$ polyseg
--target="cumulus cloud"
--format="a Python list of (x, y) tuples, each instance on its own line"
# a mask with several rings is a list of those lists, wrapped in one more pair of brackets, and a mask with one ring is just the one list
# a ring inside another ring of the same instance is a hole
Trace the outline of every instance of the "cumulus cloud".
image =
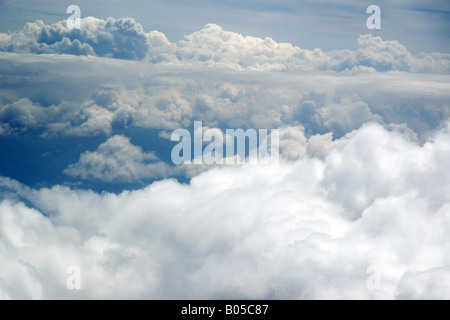
[[(146, 33), (140, 24), (130, 18), (105, 20), (89, 17), (82, 20), (82, 30), (68, 30), (63, 21), (49, 26), (40, 21), (27, 24), (22, 30), (0, 35), (0, 139), (39, 135), (43, 140), (98, 136), (103, 139), (63, 165), (65, 177), (80, 179), (78, 186), (94, 181), (108, 185), (185, 175), (189, 184), (165, 178), (142, 189), (116, 194), (73, 189), (58, 185), (47, 188), (29, 187), (9, 178), (0, 176), (0, 299), (30, 298), (260, 298), (448, 298), (447, 280), (449, 275), (450, 177), (448, 162), (450, 155), (449, 54), (435, 53), (412, 54), (401, 43), (370, 35), (360, 35), (357, 50), (307, 50), (271, 39), (246, 36), (210, 24), (174, 43), (157, 30)], [(257, 165), (231, 166), (183, 165), (174, 168), (138, 145), (146, 133), (149, 139), (170, 138), (173, 129), (190, 129), (196, 120), (223, 133), (227, 129), (280, 129), (281, 164), (262, 162)], [(82, 272), (82, 291), (71, 291), (66, 288), (67, 266), (80, 265)], [(380, 287), (368, 288), (369, 269), (379, 273)]]
[[(132, 19), (106, 19), (84, 18), (82, 30), (68, 30), (62, 22), (49, 26), (39, 22), (28, 25), (21, 31), (0, 37), (1, 50), (23, 52), (41, 52), (27, 48), (35, 41), (58, 44), (65, 34), (92, 47), (96, 56), (141, 59), (147, 55), (147, 49), (136, 49), (137, 42), (149, 48), (147, 59), (127, 62), (95, 57), (40, 56), (12, 53), (1, 53), (2, 95), (0, 103), (0, 135), (21, 134), (30, 130), (40, 130), (43, 136), (64, 135), (68, 136), (111, 135), (132, 126), (170, 131), (179, 128), (189, 127), (193, 120), (201, 120), (211, 127), (230, 128), (273, 128), (285, 126), (304, 126), (307, 136), (332, 132), (334, 138), (340, 138), (369, 121), (375, 121), (389, 125), (405, 124), (423, 141), (450, 116), (448, 100), (448, 75), (420, 74), (414, 72), (447, 72), (449, 57), (435, 53), (413, 56), (398, 41), (384, 41), (380, 38), (369, 35), (359, 36), (360, 49), (354, 51), (344, 50), (327, 53), (304, 50), (289, 44), (280, 44), (269, 38), (263, 39), (226, 31), (216, 25), (211, 24), (175, 43), (171, 43), (160, 31), (144, 32), (141, 26)], [(411, 73), (377, 72), (376, 71), (403, 70)], [(330, 69), (344, 72), (331, 74)], [(44, 84), (37, 89), (35, 82)]]
[(73, 177), (78, 177), (82, 179), (97, 179), (103, 181), (137, 181), (150, 178), (165, 177), (169, 176), (170, 167), (161, 161), (152, 153), (144, 153), (141, 148), (130, 143), (129, 138), (117, 135), (110, 138), (99, 146), (96, 151), (92, 152), (87, 151), (81, 155), (79, 161), (65, 169), (64, 173)]
[(214, 24), (208, 24), (201, 30), (185, 37), (186, 39), (178, 42), (175, 53), (178, 60), (191, 62), (193, 61), (216, 66), (227, 66), (236, 69), (243, 69), (267, 71), (270, 70), (286, 70), (290, 65), (295, 69), (312, 69), (322, 61), (327, 60), (326, 56), (319, 48), (313, 51), (305, 50), (294, 46), (288, 43), (278, 43), (269, 37), (264, 39), (248, 36), (243, 36), (237, 33), (225, 31), (219, 26)]
[(72, 136), (86, 136), (98, 134), (104, 134), (109, 135), (112, 130), (112, 124), (115, 119), (113, 114), (110, 110), (100, 107), (91, 101), (81, 104), (70, 103), (65, 101), (58, 105), (51, 105), (47, 107), (31, 101), (27, 98), (22, 98), (10, 104), (7, 104), (0, 107), (0, 121), (4, 122), (2, 131), (0, 134), (11, 135), (23, 133), (29, 130), (44, 130), (43, 135), (57, 135), (62, 134)]
[(345, 136), (338, 139), (333, 139), (333, 133), (319, 134), (311, 135), (308, 139), (303, 126), (291, 126), (289, 127), (282, 127), (279, 132), (280, 138), (279, 147), (280, 145), (280, 153), (285, 159), (296, 160), (306, 156), (321, 158), (323, 158), (333, 149), (342, 147), (346, 145), (348, 141), (354, 134), (356, 130), (349, 133)]
[[(2, 256), (0, 289), (3, 295), (12, 298), (250, 298), (258, 299), (345, 298), (448, 298), (448, 290), (443, 281), (448, 278), (449, 259), (448, 230), (450, 226), (450, 172), (446, 161), (450, 156), (450, 123), (421, 147), (397, 131), (388, 131), (378, 124), (367, 124), (356, 132), (343, 147), (333, 149), (323, 160), (309, 157), (293, 162), (282, 161), (278, 166), (269, 163), (213, 169), (192, 179), (188, 185), (169, 180), (156, 182), (141, 190), (114, 194), (75, 190), (60, 186), (33, 190), (7, 178), (1, 178), (2, 199), (0, 203), (0, 218), (2, 229), (0, 252)], [(68, 265), (80, 265), (82, 272), (82, 291), (69, 291), (66, 287)], [(380, 287), (372, 290), (367, 285), (370, 267), (380, 273)], [(112, 140), (129, 146), (127, 139), (116, 137)]]
[(17, 52), (24, 52), (40, 54), (52, 54), (93, 55), (112, 58), (133, 60), (145, 58), (148, 50), (147, 37), (143, 30), (141, 25), (131, 18), (125, 18), (119, 19), (109, 18), (105, 20), (88, 17), (81, 19), (81, 29), (68, 29), (65, 20), (51, 25), (47, 25), (40, 21), (29, 23), (21, 30), (8, 35), (3, 34), (0, 38), (0, 51)]
[(414, 72), (448, 73), (450, 69), (450, 54), (430, 53), (411, 54), (399, 41), (385, 41), (381, 38), (370, 34), (360, 35), (357, 40), (360, 48), (356, 50), (339, 50), (325, 53), (321, 49), (307, 50), (288, 43), (279, 43), (271, 38), (258, 38), (224, 30), (219, 25), (210, 24), (177, 42), (171, 43), (164, 34), (156, 30), (145, 33), (141, 25), (131, 18), (111, 19), (104, 20), (91, 17), (82, 18), (81, 30), (67, 28), (64, 20), (49, 26), (40, 21), (29, 23), (21, 30), (6, 34), (0, 34), (0, 51), (42, 54), (46, 53), (96, 56), (132, 60), (140, 60), (145, 58), (150, 62), (156, 64), (183, 65), (217, 67), (235, 70), (278, 71), (331, 70), (354, 73), (379, 72), (396, 70)]
[(315, 133), (320, 133), (333, 132), (336, 136), (340, 137), (360, 127), (363, 123), (374, 121), (382, 122), (382, 117), (372, 113), (367, 103), (363, 102), (356, 94), (349, 96), (344, 95), (339, 98), (339, 101), (335, 101), (334, 92), (321, 92), (316, 90), (312, 90), (303, 96), (303, 98), (298, 107), (292, 114), (293, 119), (305, 124), (306, 129), (310, 134)]
[(430, 53), (421, 53), (415, 56), (408, 51), (404, 46), (397, 41), (385, 41), (380, 37), (369, 34), (359, 36), (357, 41), (360, 48), (355, 51), (351, 50), (338, 50), (327, 53), (319, 49), (305, 50), (287, 43), (278, 43), (269, 37), (264, 39), (248, 36), (243, 36), (237, 33), (225, 31), (218, 25), (208, 24), (201, 30), (185, 37), (185, 39), (176, 43), (174, 48), (176, 57), (180, 61), (205, 65), (227, 67), (239, 70), (279, 71), (320, 70), (332, 70), (356, 73), (361, 73), (378, 71), (382, 72), (396, 70), (414, 72), (425, 72), (448, 73), (450, 69), (450, 54)]
[(349, 50), (341, 50), (330, 52), (331, 59), (328, 65), (333, 69), (340, 71), (348, 70), (352, 72), (361, 71), (363, 72), (376, 70), (381, 72), (395, 70), (413, 72), (427, 72), (448, 73), (450, 70), (450, 54), (430, 53), (431, 54), (422, 53), (416, 56), (412, 55), (407, 48), (397, 41), (384, 41), (380, 36), (372, 36), (370, 33), (365, 35), (360, 35), (357, 41), (360, 48), (355, 51)]

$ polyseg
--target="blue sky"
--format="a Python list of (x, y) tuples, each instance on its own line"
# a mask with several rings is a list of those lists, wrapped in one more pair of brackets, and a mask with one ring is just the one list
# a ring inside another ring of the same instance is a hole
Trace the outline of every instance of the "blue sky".
[[(345, 0), (338, 5), (335, 1), (145, 1), (141, 0), (51, 1), (0, 1), (0, 262), (0, 299), (450, 299), (450, 166), (450, 84), (449, 1), (404, 0), (373, 2)], [(279, 163), (263, 158), (258, 164), (232, 165), (174, 165), (170, 154), (177, 142), (170, 138), (176, 129), (185, 129), (193, 134), (195, 120), (219, 135), (230, 129), (279, 129)], [(367, 30), (365, 9), (373, 3), (382, 7), (382, 30)], [(67, 5), (79, 4), (83, 18), (80, 30), (69, 30), (65, 23)], [(67, 287), (73, 265), (81, 270), (80, 288)]]
[(375, 4), (381, 6), (383, 26), (381, 31), (373, 30), (373, 34), (382, 36), (386, 40), (397, 40), (404, 44), (413, 52), (450, 52), (449, 36), (450, 24), (450, 5), (448, 1), (387, 1), (381, 0), (377, 2), (348, 0), (337, 3), (333, 1), (221, 1), (217, 0), (171, 1), (156, 0), (150, 1), (135, 0), (127, 1), (120, 0), (74, 1), (66, 0), (62, 1), (44, 0), (36, 2), (24, 0), (8, 0), (0, 2), (0, 31), (14, 30), (20, 28), (27, 22), (41, 19), (49, 25), (67, 17), (65, 10), (69, 4), (78, 4), (82, 11), (82, 16), (94, 16), (99, 18), (116, 17), (133, 17), (147, 30), (158, 30), (165, 33), (171, 41), (175, 41), (201, 28), (208, 23), (216, 23), (229, 30), (243, 34), (261, 37), (272, 37), (278, 42), (290, 42), (300, 47), (309, 49), (320, 48), (324, 50), (356, 48), (355, 39), (359, 34), (367, 32), (365, 22), (368, 16), (365, 12), (369, 5)]

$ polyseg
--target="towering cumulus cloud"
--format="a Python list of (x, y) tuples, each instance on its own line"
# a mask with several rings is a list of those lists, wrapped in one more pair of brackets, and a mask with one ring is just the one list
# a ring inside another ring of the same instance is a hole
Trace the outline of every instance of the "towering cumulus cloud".
[[(69, 30), (63, 21), (49, 26), (41, 21), (29, 23), (20, 30), (0, 35), (0, 299), (121, 298), (172, 299), (315, 299), (322, 298), (393, 299), (450, 298), (450, 165), (450, 55), (443, 53), (413, 53), (398, 41), (368, 34), (356, 36), (358, 48), (329, 51), (304, 49), (289, 43), (232, 32), (212, 23), (178, 41), (170, 41), (161, 31), (145, 31), (133, 18), (101, 19), (86, 17), (80, 30)], [(174, 165), (169, 158), (176, 142), (169, 140), (174, 129), (195, 130), (194, 121), (202, 121), (202, 129), (225, 133), (229, 129), (279, 129), (280, 162), (263, 161), (238, 166)], [(80, 289), (67, 285), (75, 270), (80, 270)]]
[(147, 53), (147, 39), (141, 25), (137, 23), (132, 18), (118, 19), (109, 18), (105, 20), (89, 17), (82, 19), (82, 29), (68, 29), (64, 20), (50, 26), (40, 21), (32, 23), (28, 23), (21, 31), (15, 32), (8, 36), (3, 35), (0, 44), (0, 50), (14, 52), (26, 52), (42, 54), (47, 53), (82, 55), (94, 55), (122, 59), (141, 59), (145, 57)]

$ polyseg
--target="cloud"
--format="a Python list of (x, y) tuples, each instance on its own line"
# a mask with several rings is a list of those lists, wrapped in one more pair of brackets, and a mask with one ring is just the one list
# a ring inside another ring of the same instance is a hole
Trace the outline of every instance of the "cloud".
[[(66, 175), (84, 180), (88, 179), (102, 181), (111, 183), (116, 182), (133, 182), (182, 175), (191, 178), (217, 167), (224, 167), (224, 164), (207, 164), (203, 162), (207, 156), (200, 155), (203, 164), (184, 163), (176, 167), (163, 162), (152, 152), (147, 154), (138, 146), (131, 144), (129, 138), (123, 136), (115, 135), (102, 144), (93, 152), (87, 151), (81, 155), (78, 162), (70, 165), (63, 171)], [(283, 158), (291, 160), (298, 160), (305, 156), (323, 158), (333, 149), (343, 147), (354, 134), (354, 131), (337, 140), (333, 140), (333, 134), (329, 133), (322, 135), (318, 134), (310, 137), (306, 137), (304, 128), (300, 126), (296, 127), (285, 126), (279, 129), (279, 139), (280, 153)], [(216, 134), (223, 135), (224, 139), (222, 149), (224, 153), (221, 157), (222, 162), (232, 161), (237, 165), (242, 162), (248, 162), (248, 158), (240, 160), (239, 155), (234, 155), (228, 160), (225, 155), (226, 145), (230, 138), (218, 128), (211, 128), (203, 126), (203, 133), (207, 130), (215, 130)], [(210, 143), (204, 142), (203, 147)], [(170, 134), (167, 139), (171, 139)]]
[(245, 37), (237, 33), (225, 31), (219, 26), (214, 24), (208, 24), (201, 30), (185, 37), (185, 40), (181, 40), (177, 44), (175, 53), (178, 60), (183, 61), (194, 62), (209, 65), (227, 67), (239, 70), (258, 70), (262, 71), (277, 70), (285, 70), (291, 66), (295, 69), (299, 69), (308, 70), (312, 69), (319, 63), (327, 58), (321, 50), (317, 49), (313, 51), (304, 50), (287, 43), (278, 43), (269, 37), (264, 39), (248, 36)]
[(51, 25), (46, 25), (42, 21), (38, 21), (26, 24), (24, 28), (9, 35), (2, 35), (0, 38), (0, 51), (46, 54), (96, 55), (97, 56), (133, 60), (145, 58), (148, 49), (147, 38), (140, 24), (136, 23), (134, 19), (130, 18), (115, 19), (111, 17), (105, 20), (88, 17), (81, 20), (81, 29), (68, 30), (65, 20)]
[(279, 132), (280, 138), (280, 153), (284, 159), (297, 160), (305, 156), (323, 158), (333, 149), (342, 147), (346, 145), (348, 141), (354, 134), (356, 130), (349, 133), (345, 136), (338, 139), (333, 140), (333, 133), (320, 134), (312, 135), (308, 138), (305, 133), (304, 127), (300, 126), (281, 127)]
[(207, 24), (200, 30), (188, 35), (182, 40), (172, 44), (164, 34), (155, 30), (145, 34), (142, 26), (131, 18), (109, 19), (103, 20), (92, 17), (82, 18), (82, 26), (80, 30), (67, 28), (64, 20), (49, 26), (40, 21), (29, 23), (21, 30), (6, 34), (0, 34), (0, 51), (42, 54), (63, 54), (95, 56), (131, 60), (141, 60), (145, 58), (150, 62), (156, 64), (183, 65), (215, 67), (237, 70), (270, 71), (286, 71), (331, 70), (355, 73), (376, 71), (383, 72), (395, 70), (412, 72), (437, 73), (450, 73), (450, 54), (430, 53), (411, 54), (399, 41), (385, 41), (380, 37), (367, 34), (358, 36), (359, 50), (338, 50), (324, 53), (321, 49), (307, 50), (288, 43), (279, 43), (268, 37), (262, 38), (247, 36), (224, 30), (217, 24)]
[[(378, 124), (368, 124), (359, 129), (344, 147), (333, 149), (323, 160), (309, 157), (293, 162), (216, 168), (193, 178), (188, 186), (169, 179), (156, 182), (143, 189), (119, 194), (98, 193), (55, 186), (50, 189), (30, 189), (8, 178), (1, 178), (2, 200), (0, 204), (0, 218), (3, 234), (0, 240), (2, 288), (10, 298), (137, 298), (163, 299), (170, 298), (247, 298), (251, 299), (384, 298), (427, 297), (446, 298), (449, 290), (436, 279), (446, 279), (450, 262), (447, 252), (450, 199), (450, 173), (446, 160), (450, 155), (450, 123), (421, 147), (397, 131), (388, 131)], [(66, 290), (66, 268), (70, 265), (80, 265), (82, 272), (82, 291)], [(381, 285), (377, 291), (367, 288), (369, 266), (379, 266)], [(111, 140), (130, 148), (128, 140), (121, 136)]]
[[(137, 128), (164, 130), (169, 134), (176, 128), (190, 128), (193, 120), (203, 120), (205, 125), (223, 130), (230, 128), (281, 128), (280, 152), (284, 158), (296, 160), (305, 156), (323, 158), (334, 148), (344, 146), (355, 131), (368, 121), (376, 121), (393, 130), (401, 130), (413, 141), (424, 143), (449, 117), (447, 75), (394, 73), (332, 74), (317, 72), (301, 74), (290, 73), (242, 71), (237, 73), (216, 68), (200, 70), (175, 66), (159, 68), (144, 61), (123, 61), (94, 57), (43, 56), (3, 54), (1, 66), (5, 81), (0, 108), (0, 124), (3, 136), (41, 135), (41, 137), (66, 139), (72, 136), (98, 136), (105, 141), (114, 136), (127, 135), (138, 146), (143, 142), (131, 132)], [(122, 157), (123, 163), (114, 163), (115, 172), (108, 171), (108, 156), (96, 149), (97, 144), (63, 161), (61, 167), (54, 173), (72, 181), (77, 178), (80, 187), (96, 181), (109, 187), (120, 182), (138, 182), (174, 176), (190, 179), (214, 167), (211, 166), (184, 166), (172, 168), (172, 164), (146, 160), (141, 157)], [(332, 191), (335, 198), (342, 197), (342, 205), (347, 206), (349, 216), (358, 216), (357, 210), (371, 198), (352, 205), (351, 196)], [(150, 141), (155, 141), (157, 134), (144, 131)], [(166, 142), (167, 150), (157, 152), (163, 160), (170, 147)], [(106, 161), (93, 164), (94, 155)], [(35, 81), (42, 83), (39, 90), (33, 90)], [(92, 153), (91, 158), (83, 162), (83, 157)], [(341, 190), (349, 190), (344, 183)]]
[(32, 129), (44, 130), (44, 135), (57, 135), (62, 134), (70, 136), (85, 136), (99, 134), (110, 134), (112, 130), (112, 123), (115, 119), (112, 112), (95, 104), (90, 101), (82, 104), (78, 104), (70, 103), (65, 101), (58, 105), (53, 105), (45, 107), (31, 101), (27, 98), (23, 98), (11, 103), (0, 107), (0, 121), (4, 122), (4, 126), (1, 134), (9, 135), (20, 134)]
[[(436, 53), (413, 55), (397, 41), (384, 41), (379, 37), (364, 35), (358, 38), (360, 47), (357, 51), (345, 50), (329, 52), (304, 50), (287, 43), (277, 43), (269, 38), (263, 39), (226, 31), (217, 25), (211, 24), (175, 43), (170, 43), (163, 33), (156, 31), (144, 33), (141, 26), (131, 19), (106, 19), (84, 18), (82, 30), (69, 31), (82, 43), (91, 43), (98, 57), (42, 56), (12, 53), (1, 53), (3, 82), (0, 106), (0, 135), (19, 135), (36, 129), (43, 136), (78, 136), (101, 135), (109, 137), (131, 127), (149, 128), (167, 131), (189, 127), (193, 120), (202, 120), (207, 126), (225, 128), (275, 128), (285, 126), (304, 126), (307, 136), (332, 132), (334, 138), (340, 138), (369, 121), (375, 121), (389, 125), (405, 124), (423, 141), (450, 116), (448, 105), (447, 75), (419, 74), (415, 72), (448, 72), (448, 56)], [(63, 22), (50, 26), (36, 22), (15, 33), (0, 36), (4, 51), (35, 52), (24, 48), (39, 40), (57, 43), (67, 29)], [(136, 52), (137, 39), (141, 39), (149, 49), (135, 57), (144, 61), (119, 61), (103, 57), (124, 57), (128, 54), (120, 51)], [(102, 36), (110, 39), (111, 43), (98, 48)], [(408, 73), (388, 72), (384, 73), (375, 71), (403, 70)], [(37, 88), (36, 81), (44, 85)], [(343, 71), (336, 74), (330, 70)]]
[[(32, 188), (10, 178), (0, 176), (0, 298), (154, 298), (234, 299), (371, 298), (448, 298), (446, 283), (450, 266), (448, 240), (450, 201), (450, 172), (447, 164), (450, 154), (449, 55), (440, 53), (412, 54), (403, 44), (371, 35), (360, 35), (357, 50), (306, 50), (292, 44), (230, 32), (212, 23), (174, 43), (158, 30), (147, 32), (132, 18), (102, 20), (90, 17), (82, 19), (82, 30), (68, 30), (63, 21), (48, 26), (41, 21), (28, 24), (21, 30), (0, 36), (0, 139), (38, 138), (43, 145), (58, 140), (62, 154), (73, 146), (74, 137), (83, 137), (86, 147), (54, 169), (56, 175), (78, 179), (77, 188), (96, 183), (121, 188), (123, 182), (138, 182), (142, 186), (151, 179), (163, 179), (140, 189), (117, 194), (79, 189), (50, 184), (48, 171), (35, 170), (46, 180)], [(235, 166), (182, 165), (176, 168), (162, 161), (161, 150), (149, 151), (140, 146), (171, 147), (165, 139), (177, 128), (191, 129), (195, 120), (223, 132), (227, 129), (280, 129), (281, 163)], [(82, 272), (82, 291), (70, 291), (66, 287), (68, 265), (80, 265)], [(380, 273), (380, 287), (374, 291), (367, 287), (369, 269)], [(169, 177), (187, 177), (183, 184)]]
[(413, 72), (419, 72), (446, 73), (450, 72), (450, 55), (437, 53), (421, 53), (417, 55), (413, 55), (401, 44), (397, 41), (385, 41), (380, 37), (369, 34), (360, 35), (357, 41), (360, 48), (355, 51), (351, 50), (338, 50), (324, 53), (321, 49), (305, 50), (288, 43), (278, 43), (269, 37), (264, 39), (249, 36), (245, 37), (237, 33), (225, 31), (219, 26), (212, 24), (208, 24), (201, 30), (185, 37), (185, 39), (176, 43), (175, 54), (179, 61), (212, 66), (228, 67), (238, 70), (278, 71), (323, 70), (332, 70), (356, 73), (361, 72), (372, 72), (376, 71), (383, 72), (395, 70)]
[(448, 284), (450, 281), (450, 268), (439, 268), (421, 272), (407, 272), (402, 278), (400, 282), (398, 295), (401, 300), (419, 300), (423, 299), (440, 300), (446, 300), (450, 299), (450, 292)]
[(381, 72), (395, 70), (411, 72), (425, 72), (448, 73), (450, 70), (450, 54), (430, 53), (431, 54), (421, 53), (415, 56), (410, 53), (407, 48), (397, 41), (384, 41), (380, 36), (373, 36), (369, 34), (359, 36), (358, 41), (359, 48), (355, 51), (347, 50), (330, 51), (331, 59), (328, 66), (338, 71), (350, 70), (354, 72), (357, 70), (362, 71), (370, 71), (375, 70)]
[(304, 95), (302, 100), (292, 114), (293, 119), (305, 125), (306, 129), (309, 134), (316, 133), (320, 133), (333, 132), (338, 138), (358, 128), (364, 123), (374, 121), (383, 122), (382, 116), (372, 114), (369, 105), (362, 101), (356, 94), (348, 96), (346, 95), (340, 96), (337, 102), (334, 92), (312, 90)]
[[(121, 134), (129, 128), (147, 128), (161, 130), (169, 134), (177, 128), (189, 128), (195, 120), (202, 120), (205, 125), (225, 130), (229, 128), (273, 128), (303, 126), (307, 137), (311, 135), (333, 133), (333, 137), (339, 139), (369, 121), (376, 121), (387, 126), (405, 125), (423, 142), (450, 117), (448, 84), (449, 75), (388, 72), (384, 73), (331, 73), (320, 71), (311, 71), (302, 73), (269, 71), (265, 72), (242, 70), (238, 72), (214, 67), (206, 68), (175, 65), (156, 65), (143, 61), (126, 61), (95, 57), (41, 56), (10, 53), (2, 53), (0, 57), (4, 85), (0, 89), (0, 135), (38, 134), (42, 136), (111, 136)], [(36, 82), (43, 84), (37, 88)]]
[(95, 179), (108, 182), (117, 181), (138, 181), (143, 179), (165, 177), (170, 175), (171, 168), (167, 165), (159, 160), (153, 153), (144, 153), (141, 148), (130, 143), (129, 138), (117, 135), (110, 138), (99, 146), (96, 151), (92, 152), (87, 151), (81, 155), (79, 161), (65, 169), (64, 173), (70, 176), (83, 179)]

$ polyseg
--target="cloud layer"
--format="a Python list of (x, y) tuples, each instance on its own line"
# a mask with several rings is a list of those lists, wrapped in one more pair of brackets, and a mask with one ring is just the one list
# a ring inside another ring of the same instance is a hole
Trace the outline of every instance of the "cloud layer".
[[(389, 132), (374, 123), (361, 128), (342, 149), (335, 149), (323, 160), (307, 157), (295, 162), (281, 162), (280, 167), (271, 164), (213, 169), (194, 178), (188, 186), (169, 180), (157, 182), (141, 190), (118, 194), (98, 194), (91, 191), (78, 191), (59, 186), (48, 189), (30, 189), (10, 179), (1, 178), (2, 200), (0, 204), (1, 237), (0, 294), (7, 298), (273, 298), (281, 299), (318, 298), (450, 298), (445, 281), (449, 277), (448, 232), (450, 225), (450, 172), (446, 160), (450, 155), (450, 125), (443, 128), (428, 142), (420, 147), (398, 132)], [(69, 265), (80, 265), (82, 272), (82, 291), (66, 290), (66, 270)], [(371, 291), (367, 285), (370, 275), (366, 273), (369, 266), (380, 272), (380, 288)]]
[[(391, 72), (385, 73), (339, 74), (320, 71), (279, 73), (242, 70), (238, 72), (211, 67), (173, 66), (152, 65), (144, 61), (124, 61), (93, 57), (47, 56), (4, 53), (0, 55), (2, 79), (0, 113), (0, 134), (4, 136), (26, 134), (37, 132), (43, 136), (100, 136), (111, 137), (130, 127), (148, 128), (166, 131), (165, 137), (178, 128), (189, 128), (194, 120), (202, 120), (208, 127), (231, 128), (276, 128), (286, 126), (303, 126), (307, 136), (332, 132), (336, 139), (357, 129), (366, 121), (375, 121), (389, 125), (406, 125), (405, 130), (410, 130), (422, 141), (450, 117), (448, 81), (449, 75)], [(37, 81), (42, 84), (39, 88), (34, 85)]]
[[(29, 23), (21, 30), (0, 36), (0, 139), (9, 143), (34, 138), (44, 145), (57, 140), (60, 155), (77, 143), (76, 156), (58, 164), (52, 173), (64, 177), (60, 186), (43, 182), (31, 188), (9, 177), (0, 177), (0, 298), (131, 298), (276, 299), (329, 298), (450, 298), (449, 285), (450, 169), (447, 163), (450, 156), (450, 55), (435, 53), (411, 54), (401, 43), (370, 35), (358, 36), (358, 50), (305, 50), (287, 43), (230, 32), (213, 23), (175, 43), (158, 31), (145, 32), (134, 19), (100, 19), (84, 17), (81, 30), (68, 30), (63, 21), (50, 26), (41, 22)], [(213, 167), (189, 165), (174, 167), (164, 162), (163, 148), (171, 149), (170, 133), (177, 128), (191, 129), (194, 120), (223, 132), (227, 129), (280, 129), (280, 165), (265, 161), (255, 165)], [(162, 178), (141, 189), (116, 194), (69, 188), (69, 184), (85, 189), (97, 183), (102, 186), (126, 183), (141, 185)], [(81, 267), (82, 291), (67, 290), (67, 267), (74, 264)], [(35, 152), (37, 162), (57, 154)], [(169, 178), (185, 176), (185, 184)], [(373, 289), (373, 277), (380, 280)], [(16, 152), (28, 156), (27, 149)]]
[(8, 34), (0, 34), (0, 51), (44, 54), (58, 54), (87, 55), (132, 60), (146, 59), (153, 63), (174, 64), (188, 64), (206, 66), (213, 66), (238, 70), (280, 71), (327, 70), (359, 72), (388, 71), (392, 70), (422, 72), (448, 73), (450, 69), (450, 54), (424, 53), (414, 56), (399, 41), (384, 41), (379, 37), (368, 34), (359, 36), (358, 41), (359, 49), (334, 51), (326, 53), (319, 49), (305, 50), (288, 43), (278, 43), (270, 38), (259, 38), (226, 31), (216, 24), (208, 24), (202, 29), (189, 35), (174, 44), (170, 42), (163, 33), (156, 31), (145, 33), (141, 25), (131, 18), (114, 19), (110, 18), (103, 20), (91, 17), (82, 18), (81, 30), (67, 28), (65, 20), (48, 26), (41, 21), (29, 23), (21, 30)]

